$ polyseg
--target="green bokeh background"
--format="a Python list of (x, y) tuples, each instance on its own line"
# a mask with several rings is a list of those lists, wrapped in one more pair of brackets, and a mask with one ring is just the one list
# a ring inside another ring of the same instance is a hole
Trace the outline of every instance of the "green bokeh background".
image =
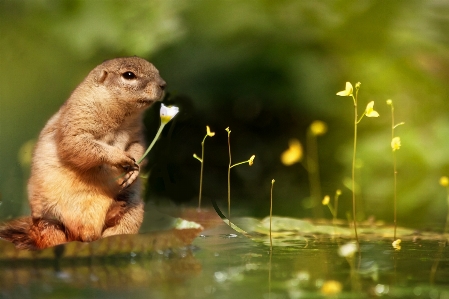
[[(29, 172), (30, 140), (35, 140), (45, 123), (92, 68), (106, 59), (121, 56), (137, 55), (152, 61), (167, 82), (172, 101), (181, 107), (181, 114), (166, 130), (149, 158), (150, 177), (146, 197), (149, 201), (194, 204), (198, 195), (199, 164), (191, 155), (201, 151), (200, 144), (208, 124), (217, 135), (206, 140), (204, 199), (214, 198), (224, 206), (227, 195), (227, 134), (224, 129), (230, 126), (233, 162), (243, 161), (256, 154), (255, 164), (251, 168), (245, 165), (233, 169), (231, 181), (233, 206), (239, 215), (265, 216), (269, 210), (269, 190), (272, 178), (276, 180), (274, 194), (274, 214), (293, 217), (331, 216), (324, 206), (313, 211), (313, 203), (308, 198), (310, 193), (306, 170), (299, 164), (288, 167), (281, 164), (279, 156), (287, 148), (289, 138), (297, 138), (304, 143), (307, 127), (316, 119), (326, 122), (330, 130), (318, 140), (323, 195), (333, 195), (337, 188), (343, 191), (340, 201), (340, 219), (351, 209), (351, 192), (343, 185), (351, 173), (353, 104), (350, 98), (337, 97), (335, 93), (343, 89), (346, 81), (363, 83), (359, 94), (360, 114), (368, 102), (373, 100), (381, 117), (364, 119), (359, 125), (357, 182), (360, 186), (359, 203), (359, 221), (373, 217), (392, 223), (393, 176), (391, 147), (390, 112), (385, 100), (394, 100), (396, 121), (406, 123), (395, 131), (402, 141), (402, 147), (397, 153), (398, 171), (398, 224), (421, 228), (442, 229), (447, 215), (446, 190), (437, 184), (440, 177), (449, 174), (449, 50), (449, 2), (440, 0), (418, 1), (297, 1), (236, 1), (182, 1), (168, 0), (138, 1), (112, 1), (48, 0), (24, 1), (0, 0), (0, 220), (28, 213), (25, 187)], [(149, 110), (146, 120), (149, 140), (153, 137), (158, 125), (158, 107)]]

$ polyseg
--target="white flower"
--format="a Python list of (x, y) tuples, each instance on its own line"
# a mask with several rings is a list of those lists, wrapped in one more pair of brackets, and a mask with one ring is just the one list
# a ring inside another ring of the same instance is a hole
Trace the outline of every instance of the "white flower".
[(176, 115), (179, 111), (179, 108), (175, 106), (170, 106), (168, 107), (163, 104), (161, 104), (160, 113), (161, 123), (163, 124), (167, 124), (172, 118), (176, 116)]

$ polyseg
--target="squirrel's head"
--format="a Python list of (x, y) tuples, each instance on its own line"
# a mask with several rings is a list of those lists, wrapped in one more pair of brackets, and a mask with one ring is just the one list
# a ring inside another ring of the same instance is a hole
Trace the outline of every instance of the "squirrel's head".
[(137, 57), (126, 57), (108, 60), (96, 67), (91, 73), (90, 79), (93, 80), (96, 87), (106, 87), (102, 89), (109, 94), (107, 95), (119, 104), (122, 103), (140, 110), (148, 107), (156, 101), (162, 100), (166, 83), (161, 77), (157, 69), (150, 63), (144, 59)]

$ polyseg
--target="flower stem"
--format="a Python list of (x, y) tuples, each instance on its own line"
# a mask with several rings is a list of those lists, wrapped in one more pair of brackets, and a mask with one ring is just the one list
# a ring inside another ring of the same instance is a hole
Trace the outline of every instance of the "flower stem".
[(318, 157), (317, 142), (316, 135), (313, 134), (310, 129), (307, 132), (307, 140), (306, 147), (307, 145), (306, 168), (309, 179), (310, 193), (314, 206), (314, 214), (315, 218), (322, 217), (322, 211), (320, 207), (321, 193), (320, 178)]
[(229, 158), (228, 175), (228, 222), (229, 226), (231, 223), (231, 219), (230, 204), (230, 171), (232, 166), (231, 165), (231, 156), (230, 139), (230, 130), (228, 133), (228, 146)]
[(161, 122), (161, 124), (156, 134), (156, 135), (151, 143), (143, 155), (137, 162), (137, 164), (140, 164), (144, 159), (150, 151), (159, 137), (166, 123)]
[(449, 233), (449, 187), (446, 187), (447, 193), (447, 199), (448, 209), (446, 222), (445, 226), (444, 233)]
[(249, 161), (242, 161), (244, 162), (240, 162), (235, 164), (229, 167), (232, 168), (233, 168), (233, 167), (247, 163), (249, 163)]
[[(392, 240), (396, 240), (397, 222), (397, 179), (396, 156), (396, 152), (397, 151), (393, 150), (393, 160), (394, 180), (394, 239)], [(394, 137), (395, 122), (394, 124), (394, 107), (392, 101), (391, 103), (391, 107), (392, 123), (391, 137), (392, 141)]]
[(203, 176), (204, 158), (204, 146), (205, 140), (207, 136), (208, 135), (206, 135), (203, 140), (201, 144), (202, 148), (201, 163), (200, 178), (199, 195), (199, 200), (198, 207), (199, 211), (201, 209), (202, 193), (202, 188)]
[(358, 89), (356, 89), (356, 94), (355, 98), (353, 95), (354, 107), (354, 140), (353, 149), (352, 170), (352, 191), (353, 213), (353, 223), (355, 236), (357, 244), (358, 248), (359, 246), (359, 241), (357, 232), (356, 211), (356, 204), (355, 183), (355, 170), (356, 156), (357, 134), (358, 115), (357, 108), (357, 99)]
[(272, 216), (273, 198), (273, 189), (275, 180), (273, 178), (271, 186), (270, 201), (270, 224), (269, 228), (270, 244), (270, 251), (272, 251)]

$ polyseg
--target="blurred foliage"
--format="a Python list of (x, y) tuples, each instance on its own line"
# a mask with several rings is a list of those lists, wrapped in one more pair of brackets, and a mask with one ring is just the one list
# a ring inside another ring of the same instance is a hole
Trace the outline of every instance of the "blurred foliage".
[[(390, 142), (390, 113), (385, 99), (394, 99), (397, 122), (406, 122), (395, 131), (401, 138), (402, 146), (398, 153), (398, 221), (402, 225), (443, 227), (446, 214), (445, 190), (438, 185), (439, 176), (449, 173), (449, 112), (447, 107), (449, 67), (449, 2), (441, 0), (417, 1), (342, 1), (266, 1), (244, 0), (211, 1), (201, 0), (186, 2), (172, 0), (132, 1), (43, 0), (29, 1), (0, 0), (0, 102), (0, 192), (1, 196), (0, 219), (27, 213), (25, 186), (28, 170), (20, 165), (28, 148), (22, 146), (36, 137), (48, 118), (53, 114), (87, 73), (103, 60), (119, 56), (139, 55), (153, 62), (167, 82), (172, 101), (181, 107), (181, 114), (166, 130), (149, 158), (150, 177), (147, 195), (152, 202), (168, 198), (179, 203), (196, 202), (199, 182), (199, 164), (191, 155), (201, 151), (200, 145), (207, 124), (218, 134), (209, 140), (206, 149), (203, 196), (225, 202), (226, 196), (227, 136), (224, 129), (229, 126), (232, 131), (232, 149), (234, 162), (256, 154), (254, 166), (233, 169), (231, 197), (235, 209), (242, 208), (245, 214), (263, 216), (268, 213), (270, 181), (275, 177), (274, 214), (307, 218), (312, 215), (311, 207), (319, 203), (310, 201), (307, 173), (298, 164), (288, 167), (281, 164), (280, 155), (288, 146), (288, 140), (295, 137), (305, 143), (307, 128), (316, 118), (328, 123), (328, 132), (318, 140), (323, 195), (342, 189), (340, 219), (350, 207), (350, 193), (342, 183), (350, 174), (352, 143), (352, 102), (334, 95), (343, 89), (346, 81), (362, 82), (359, 98), (360, 112), (373, 99), (380, 117), (359, 124), (359, 150), (360, 220), (372, 216), (392, 222), (393, 175)], [(146, 122), (150, 141), (158, 126), (158, 107), (150, 109)], [(330, 216), (323, 206), (320, 214)]]

